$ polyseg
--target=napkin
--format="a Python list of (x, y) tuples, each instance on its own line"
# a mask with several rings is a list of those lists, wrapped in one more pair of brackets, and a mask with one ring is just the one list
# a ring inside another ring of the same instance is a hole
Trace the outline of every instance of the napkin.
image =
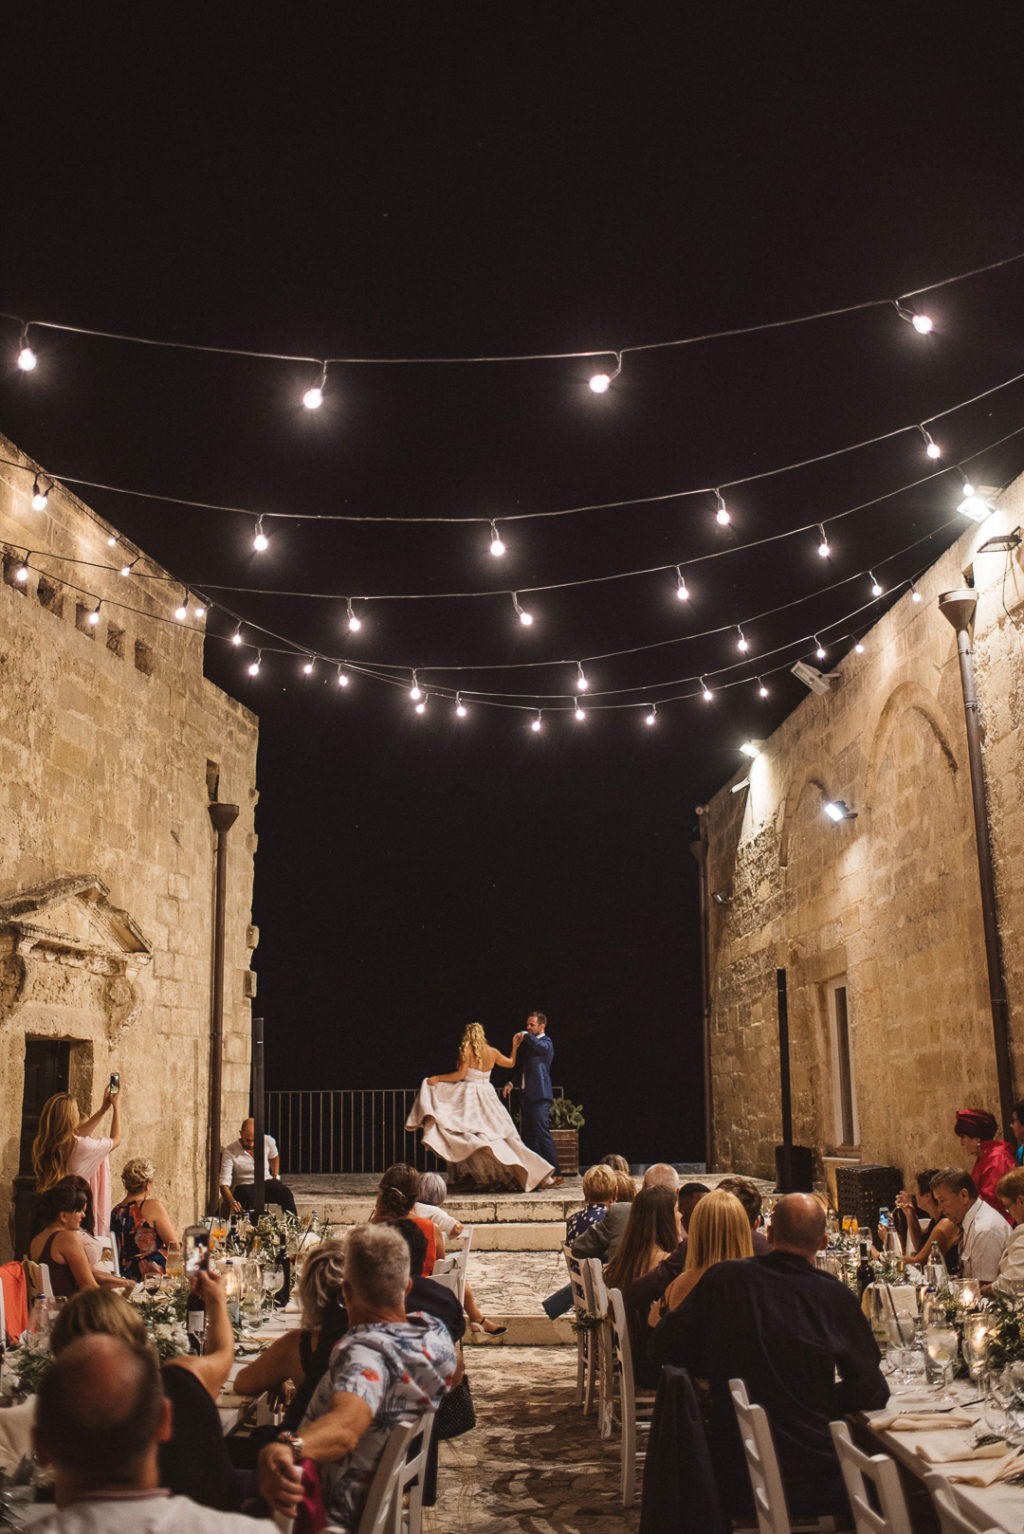
[(911, 1410), (873, 1416), (870, 1420), (871, 1427), (877, 1431), (934, 1431), (973, 1428), (976, 1418), (966, 1412), (953, 1409), (945, 1412), (915, 1412)]
[(1024, 1471), (1024, 1463), (1019, 1449), (1013, 1449), (998, 1459), (994, 1458), (984, 1463), (979, 1463), (975, 1469), (946, 1473), (949, 1480), (973, 1486), (986, 1487), (999, 1481), (1006, 1480)]
[[(1007, 1459), (1007, 1446), (1003, 1440), (976, 1447), (971, 1433), (962, 1432), (953, 1437), (948, 1433), (934, 1434), (930, 1433), (920, 1433), (913, 1446), (915, 1451), (930, 1464), (938, 1465), (956, 1461)], [(1020, 1451), (1014, 1450), (1014, 1457)]]

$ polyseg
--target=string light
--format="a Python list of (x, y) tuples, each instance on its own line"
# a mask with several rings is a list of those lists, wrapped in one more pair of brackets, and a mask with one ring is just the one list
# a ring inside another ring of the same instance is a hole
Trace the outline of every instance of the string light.
[(542, 710), (538, 710), (535, 718), (531, 723), (531, 730), (536, 733), (540, 732), (542, 728)]
[(531, 626), (534, 621), (533, 615), (520, 606), (517, 593), (513, 591), (512, 596), (513, 607), (519, 617), (520, 623), (524, 626)]
[(830, 546), (822, 523), (818, 523), (818, 529), (820, 536), (820, 541), (818, 549), (818, 553), (821, 558), (826, 559), (830, 556)]
[(762, 699), (766, 699), (769, 695), (769, 690), (761, 677), (757, 677), (758, 689), (758, 694)]
[(716, 515), (716, 520), (721, 526), (729, 525), (730, 521), (730, 515), (725, 502), (719, 490), (715, 491), (717, 504)]
[(349, 632), (358, 632), (362, 626), (362, 620), (353, 612), (352, 598), (347, 598), (347, 621)]
[(97, 606), (88, 616), (87, 620), (90, 625), (95, 627), (99, 624), (101, 602), (97, 602)]
[(737, 624), (737, 632), (738, 636), (737, 645), (737, 649), (745, 654), (749, 648), (749, 644), (743, 632), (741, 625)]
[(302, 404), (308, 410), (315, 410), (320, 408), (323, 403), (327, 374), (327, 366), (326, 361), (322, 367), (321, 377), (318, 384), (306, 390), (302, 397)]
[(302, 670), (304, 675), (309, 676), (313, 673), (314, 667), (314, 657), (309, 657), (303, 665)]
[(258, 649), (256, 657), (250, 664), (248, 668), (248, 674), (252, 677), (256, 677), (259, 673), (261, 668), (262, 650)]
[(233, 646), (239, 646), (242, 644), (241, 629), (242, 625), (239, 622), (231, 638), (231, 642)]
[(936, 443), (928, 431), (923, 425), (919, 425), (918, 429), (922, 436), (925, 446), (925, 451), (926, 455), (929, 459), (936, 460), (941, 457), (941, 449)]
[(491, 537), (490, 552), (493, 557), (500, 557), (504, 555), (506, 551), (506, 547), (499, 535), (495, 522), (491, 520), (490, 525)]
[(27, 582), (29, 571), (28, 562), (31, 555), (31, 551), (27, 549), (24, 561), (15, 571), (15, 578), (19, 583), (23, 583)]
[(922, 599), (920, 594), (917, 590), (913, 581), (910, 581), (910, 585), (912, 601), (916, 603), (920, 603)]
[(574, 716), (577, 722), (585, 721), (586, 713), (578, 701), (575, 705)]
[(872, 582), (871, 591), (873, 596), (878, 597), (882, 596), (884, 589), (878, 581), (870, 569), (868, 573)]
[(263, 552), (268, 548), (269, 540), (267, 536), (263, 531), (263, 518), (261, 514), (257, 520), (255, 533), (253, 539), (253, 549), (258, 552)]
[(577, 675), (575, 684), (578, 691), (582, 692), (587, 690), (589, 686), (589, 682), (583, 670), (581, 662), (577, 662)]
[(31, 503), (34, 510), (38, 511), (42, 511), (47, 507), (48, 499), (49, 489), (42, 489), (38, 475), (33, 478), (33, 490)]
[(860, 638), (858, 637), (854, 646), (855, 653), (860, 654), (864, 654), (864, 645)]
[(589, 387), (593, 393), (602, 394), (608, 391), (613, 380), (620, 375), (622, 367), (622, 353), (613, 353), (617, 364), (613, 373), (600, 372), (591, 376), (589, 380)]
[(337, 666), (337, 685), (342, 688), (349, 686), (349, 678), (346, 672), (344, 672), (340, 664)]
[(187, 599), (188, 595), (186, 591), (180, 604), (175, 610), (174, 616), (179, 621), (185, 621), (188, 616), (188, 612)]
[(22, 329), (19, 344), (19, 349), (17, 355), (17, 365), (20, 370), (28, 372), (36, 368), (38, 359), (37, 355), (29, 343), (29, 328), (26, 324)]
[(415, 708), (415, 712), (421, 716), (426, 712), (427, 700), (425, 697), (421, 697), (419, 702), (416, 703)]
[(107, 539), (107, 546), (111, 548), (116, 547), (117, 539), (115, 535), (110, 535)]
[(676, 571), (678, 581), (676, 594), (677, 599), (682, 602), (688, 601), (691, 596), (680, 568), (677, 564)]
[(422, 699), (422, 691), (418, 684), (416, 671), (414, 669), (411, 674), (411, 686), (409, 692), (409, 696), (414, 702)]
[(196, 619), (201, 620), (206, 617), (206, 606), (200, 603), (195, 606), (194, 613)]
[(895, 300), (894, 305), (898, 314), (920, 334), (924, 335), (930, 333), (933, 328), (933, 323), (929, 316), (917, 312), (905, 305), (901, 301)]
[(650, 710), (646, 715), (644, 721), (645, 725), (650, 726), (655, 726), (657, 719), (657, 705), (652, 703)]
[(704, 703), (711, 703), (713, 695), (703, 675), (699, 678), (702, 689), (702, 695)]
[(126, 563), (121, 567), (119, 573), (122, 578), (127, 578), (131, 575), (134, 565), (137, 561), (138, 555), (137, 558)]
[(813, 635), (816, 646), (815, 654), (818, 659), (822, 660), (826, 658), (826, 651), (817, 635)]
[(466, 717), (468, 711), (461, 699), (461, 693), (457, 691), (455, 703), (455, 713), (457, 717), (462, 718)]

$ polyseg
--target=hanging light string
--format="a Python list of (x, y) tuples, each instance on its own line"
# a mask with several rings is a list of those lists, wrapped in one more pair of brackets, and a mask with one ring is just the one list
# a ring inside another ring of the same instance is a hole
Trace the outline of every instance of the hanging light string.
[[(186, 508), (244, 516), (260, 523), (257, 535), (262, 536), (262, 523), (265, 519), (372, 524), (421, 524), (485, 526), (493, 531), (496, 523), (542, 520), (643, 505), (652, 505), (701, 496), (715, 497), (719, 519), (724, 509), (721, 491), (755, 483), (830, 461), (909, 433), (920, 435), (925, 428), (1024, 380), (1024, 370), (976, 394), (923, 418), (857, 442), (758, 472), (721, 481), (717, 486), (702, 486), (533, 512), (512, 512), (494, 517), (480, 515), (459, 517), (399, 515), (374, 516), (363, 513), (317, 513), (265, 510), (258, 512), (249, 507), (198, 500), (131, 488), (71, 475), (47, 472), (44, 477), (64, 484)], [(911, 483), (926, 483), (929, 476)], [(0, 459), (0, 463), (11, 464), (12, 460)], [(827, 523), (837, 519), (829, 516)]]
[(676, 348), (786, 328), (876, 308), (895, 306), (899, 312), (906, 310), (905, 301), (1024, 260), (1021, 252), (900, 294), (856, 302), (793, 317), (707, 332), (674, 339), (586, 349), (519, 353), (422, 356), (364, 356), (350, 355), (322, 356), (159, 339), (40, 319), (27, 320), (11, 313), (0, 312), (0, 316), (19, 326), (19, 346), (27, 350), (30, 329), (44, 329), (150, 347), (271, 361), (305, 363), (320, 369), (323, 380), (330, 365), (367, 366), (405, 366), (573, 360), (606, 357), (620, 358), (630, 354)]

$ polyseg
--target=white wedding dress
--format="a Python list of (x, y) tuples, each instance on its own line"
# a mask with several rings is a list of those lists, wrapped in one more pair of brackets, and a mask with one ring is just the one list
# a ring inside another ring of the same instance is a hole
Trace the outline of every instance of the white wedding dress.
[(516, 1131), (515, 1125), (490, 1082), (490, 1072), (468, 1067), (465, 1079), (458, 1082), (440, 1082), (432, 1086), (424, 1079), (406, 1125), (407, 1129), (421, 1128), (423, 1142), (437, 1155), (455, 1166), (458, 1177), (484, 1188), (498, 1185), (521, 1191), (531, 1192), (555, 1170), (550, 1164), (526, 1146)]

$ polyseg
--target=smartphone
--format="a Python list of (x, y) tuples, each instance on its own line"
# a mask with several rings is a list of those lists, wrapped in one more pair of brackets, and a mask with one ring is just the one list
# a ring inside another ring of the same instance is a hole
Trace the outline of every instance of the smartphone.
[(116, 1096), (119, 1091), (120, 1080), (119, 1073), (111, 1073), (108, 1089), (110, 1096)]

